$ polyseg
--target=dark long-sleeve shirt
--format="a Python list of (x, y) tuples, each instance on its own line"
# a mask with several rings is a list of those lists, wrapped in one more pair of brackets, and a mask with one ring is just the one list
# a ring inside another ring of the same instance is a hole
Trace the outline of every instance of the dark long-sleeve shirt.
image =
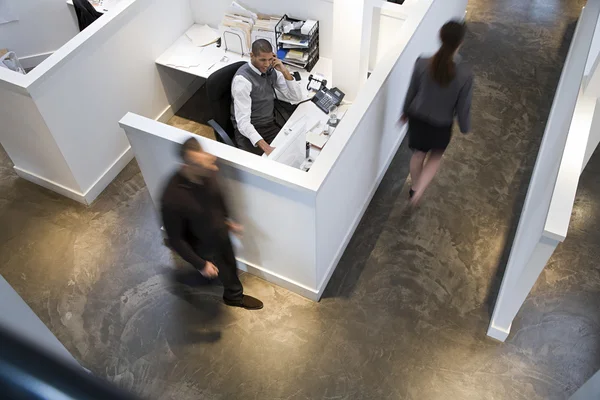
[(442, 87), (434, 81), (430, 73), (430, 66), (431, 58), (417, 58), (405, 101), (403, 111), (406, 115), (423, 120), (433, 125), (441, 127), (451, 126), (456, 115), (461, 133), (468, 133), (471, 128), (471, 119), (470, 114), (474, 79), (472, 70), (469, 65), (456, 60), (456, 76), (448, 86)]
[(228, 228), (226, 222), (228, 214), (224, 201), (215, 178), (203, 178), (201, 183), (195, 183), (190, 181), (179, 172), (169, 180), (162, 197), (161, 211), (164, 227), (167, 233), (170, 245), (183, 259), (198, 269), (204, 269), (206, 262), (203, 257), (209, 256), (217, 250), (224, 240), (228, 240)]

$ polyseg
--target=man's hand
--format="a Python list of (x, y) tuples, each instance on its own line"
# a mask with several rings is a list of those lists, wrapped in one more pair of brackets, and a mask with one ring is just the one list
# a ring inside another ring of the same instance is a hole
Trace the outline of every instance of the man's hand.
[(218, 276), (219, 272), (218, 268), (211, 262), (207, 261), (204, 268), (200, 271), (201, 275), (202, 275), (207, 278), (212, 279), (216, 278)]
[(284, 75), (285, 79), (289, 81), (294, 80), (294, 78), (287, 68), (282, 62), (282, 61), (278, 59), (275, 53), (273, 53), (275, 59), (274, 59), (272, 64), (273, 68), (280, 72)]
[(230, 231), (234, 234), (238, 236), (241, 236), (243, 233), (244, 229), (242, 225), (229, 220), (226, 223)]
[(257, 145), (267, 156), (271, 154), (275, 149), (275, 148), (271, 146), (264, 140), (260, 140), (257, 144)]

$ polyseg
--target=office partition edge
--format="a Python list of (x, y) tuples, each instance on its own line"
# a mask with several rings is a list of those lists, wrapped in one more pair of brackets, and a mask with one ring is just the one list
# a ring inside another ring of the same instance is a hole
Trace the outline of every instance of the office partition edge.
[(590, 129), (593, 125), (592, 120), (595, 113), (595, 102), (584, 95), (584, 72), (594, 33), (600, 14), (600, 0), (590, 0), (581, 13), (560, 78), (521, 214), (516, 232), (488, 330), (488, 335), (502, 341), (508, 337), (513, 321), (529, 293), (557, 246), (566, 236), (579, 177), (584, 163)]

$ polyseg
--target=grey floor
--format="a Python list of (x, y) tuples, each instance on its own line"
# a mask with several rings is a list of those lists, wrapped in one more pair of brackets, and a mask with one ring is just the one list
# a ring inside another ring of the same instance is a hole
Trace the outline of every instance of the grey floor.
[(87, 368), (124, 388), (154, 399), (566, 399), (600, 367), (600, 232), (600, 153), (596, 154), (582, 177), (569, 236), (557, 251), (515, 321), (508, 341), (502, 345), (485, 337), (491, 305), (501, 277), (554, 92), (582, 1), (552, 0), (470, 0), (468, 19), (471, 30), (462, 55), (473, 62), (477, 76), (474, 109), (474, 134), (455, 138), (437, 179), (418, 210), (412, 213), (406, 206), (407, 149), (400, 150), (341, 261), (320, 303), (311, 302), (250, 275), (241, 276), (247, 291), (265, 300), (266, 308), (258, 312), (230, 309), (219, 304), (220, 287), (197, 287), (194, 272), (176, 260), (162, 244), (157, 218), (137, 165), (132, 162), (91, 207), (86, 208), (17, 178), (6, 155), (0, 151), (0, 271), (62, 342)]

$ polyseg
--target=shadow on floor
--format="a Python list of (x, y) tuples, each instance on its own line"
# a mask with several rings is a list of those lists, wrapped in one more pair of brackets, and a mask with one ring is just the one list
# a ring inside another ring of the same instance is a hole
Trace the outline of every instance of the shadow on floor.
[(353, 293), (358, 281), (381, 234), (385, 228), (385, 222), (389, 220), (390, 214), (398, 205), (399, 198), (405, 193), (407, 197), (409, 192), (404, 193), (403, 189), (409, 174), (409, 162), (411, 154), (405, 140), (397, 152), (384, 177), (370, 203), (345, 251), (340, 260), (323, 294), (323, 298), (348, 297)]

